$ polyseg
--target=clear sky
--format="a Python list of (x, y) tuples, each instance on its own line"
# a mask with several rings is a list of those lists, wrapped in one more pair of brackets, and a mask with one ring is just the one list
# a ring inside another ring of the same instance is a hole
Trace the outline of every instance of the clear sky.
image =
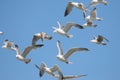
[[(69, 31), (69, 33), (74, 35), (74, 37), (70, 39), (67, 38), (63, 36), (61, 36), (53, 32), (52, 26), (56, 26), (57, 28), (57, 21), (61, 21), (59, 22), (64, 25), (68, 22), (74, 22), (80, 24), (84, 24), (85, 22), (82, 15), (82, 11), (74, 8), (72, 12), (66, 17), (64, 17), (64, 13), (66, 6), (67, 5), (69, 1), (81, 2), (88, 6), (91, 1), (92, 0), (0, 0), (0, 31), (4, 31), (4, 35), (0, 35), (0, 46), (2, 46), (5, 39), (8, 39), (9, 41), (13, 41), (14, 43), (19, 45), (20, 49), (23, 51), (26, 46), (31, 45), (31, 42), (34, 34), (42, 31), (53, 37), (52, 41), (46, 40), (45, 39), (44, 45), (42, 48), (31, 51), (27, 58), (31, 58), (33, 60), (28, 64), (26, 64), (16, 59), (15, 56), (16, 55), (15, 51), (8, 50), (1, 48), (0, 49), (0, 80), (55, 80), (53, 77), (46, 74), (41, 78), (39, 77), (39, 73), (38, 69), (33, 65), (36, 64), (40, 65), (42, 61), (46, 63), (48, 67), (52, 67), (54, 64), (58, 64), (60, 68), (63, 72), (63, 74), (68, 75), (76, 75), (87, 74), (87, 76), (85, 77), (79, 78), (75, 80), (120, 80), (120, 54), (119, 47), (120, 49), (119, 43), (120, 39), (118, 35), (120, 34), (120, 28), (118, 24), (119, 22), (119, 13), (120, 15), (119, 9), (119, 5), (120, 1), (119, 0), (113, 1), (115, 0), (106, 0), (110, 3), (106, 6), (101, 4), (97, 6), (96, 6), (98, 14), (99, 17), (103, 18), (103, 21), (95, 21), (95, 23), (99, 25), (95, 28), (86, 28), (82, 30), (76, 29), (74, 28)], [(56, 58), (58, 51), (56, 44), (57, 40), (60, 40), (62, 44), (63, 50), (66, 53), (69, 48), (76, 47), (85, 47), (90, 49), (90, 51), (86, 52), (77, 52), (70, 57), (69, 60), (74, 63), (72, 64), (66, 64), (60, 61)], [(94, 35), (102, 35), (106, 37), (109, 41), (106, 46), (98, 45), (90, 42)], [(93, 10), (93, 6), (92, 8), (89, 8), (89, 10)], [(43, 43), (40, 41), (36, 42), (39, 43)]]

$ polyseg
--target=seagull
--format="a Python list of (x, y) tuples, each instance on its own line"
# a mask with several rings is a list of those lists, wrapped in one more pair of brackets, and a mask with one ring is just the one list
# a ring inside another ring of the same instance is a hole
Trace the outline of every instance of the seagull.
[(52, 76), (55, 76), (54, 72), (58, 70), (59, 69), (57, 64), (55, 64), (52, 68), (48, 68), (46, 64), (42, 62), (40, 68), (39, 66), (35, 64), (35, 67), (39, 69), (39, 76), (42, 77), (43, 76), (45, 72)]
[(0, 30), (0, 35), (3, 35), (5, 33), (1, 31)]
[(82, 3), (73, 2), (69, 2), (64, 13), (64, 16), (66, 16), (71, 12), (73, 7), (75, 7), (82, 10), (85, 18), (87, 10), (84, 4)]
[(42, 43), (45, 39), (51, 40), (52, 38), (52, 36), (50, 36), (46, 33), (45, 32), (42, 32), (34, 34), (32, 41), (32, 45), (35, 45), (38, 40), (41, 39)]
[(97, 17), (97, 11), (95, 7), (90, 13), (90, 15), (86, 17), (87, 22), (88, 21), (92, 21), (96, 20), (101, 21), (104, 19)]
[(53, 76), (59, 80), (70, 80), (76, 78), (80, 78), (84, 76), (88, 76), (86, 75), (70, 75), (64, 76), (62, 72), (60, 71), (62, 70), (58, 70), (58, 75)]
[(5, 39), (4, 41), (4, 45), (1, 47), (7, 49), (14, 50), (14, 46), (13, 48), (14, 42), (9, 42), (8, 39)]
[(109, 3), (105, 0), (92, 0), (89, 6), (90, 7), (97, 6), (95, 5), (102, 4), (107, 5)]
[(52, 27), (54, 29), (53, 33), (54, 32), (67, 37), (68, 38), (72, 38), (74, 36), (67, 33), (72, 27), (75, 27), (79, 29), (83, 29), (83, 26), (82, 26), (78, 24), (69, 22), (70, 23), (68, 23), (64, 26), (61, 25), (59, 21), (57, 21), (58, 27), (60, 28)]
[(72, 63), (67, 60), (74, 52), (81, 51), (90, 51), (86, 48), (72, 48), (68, 50), (66, 54), (63, 53), (60, 41), (58, 40), (57, 42), (58, 54), (56, 57), (61, 61), (67, 63), (68, 64)]
[(20, 51), (18, 45), (16, 43), (14, 49), (15, 50), (17, 54), (16, 53), (16, 58), (21, 61), (25, 62), (27, 64), (32, 60), (30, 59), (26, 59), (26, 57), (29, 53), (31, 50), (42, 47), (44, 45), (42, 44), (38, 45), (34, 45), (26, 47), (23, 52)]
[(107, 45), (105, 44), (107, 43), (103, 42), (104, 38), (108, 43), (110, 41), (101, 35), (98, 35), (98, 37), (94, 36), (94, 39), (90, 41), (97, 44)]
[(98, 24), (93, 24), (93, 22), (91, 21), (87, 21), (86, 23), (81, 26), (86, 27), (96, 27), (97, 25)]

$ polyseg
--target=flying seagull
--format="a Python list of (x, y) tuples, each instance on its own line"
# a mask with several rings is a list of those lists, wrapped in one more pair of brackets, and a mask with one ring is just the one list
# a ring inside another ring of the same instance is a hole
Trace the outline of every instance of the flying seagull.
[(71, 12), (73, 7), (75, 7), (82, 10), (83, 11), (83, 15), (85, 18), (87, 10), (84, 4), (83, 3), (73, 2), (69, 2), (64, 13), (64, 16), (66, 16)]
[(1, 31), (0, 30), (0, 35), (3, 35), (5, 33)]
[(58, 65), (55, 64), (52, 68), (48, 68), (46, 64), (42, 62), (40, 66), (39, 68), (39, 66), (35, 64), (35, 67), (39, 69), (39, 76), (42, 77), (43, 76), (45, 72), (50, 75), (53, 76), (55, 76), (55, 73), (53, 72), (58, 71), (59, 67), (58, 69)]
[(83, 29), (83, 26), (82, 26), (78, 24), (69, 22), (70, 23), (68, 23), (64, 26), (61, 25), (59, 21), (57, 21), (58, 27), (60, 28), (52, 27), (54, 29), (53, 33), (54, 32), (67, 37), (70, 38), (74, 36), (67, 33), (72, 27), (75, 27), (79, 29)]
[(97, 25), (98, 24), (94, 24), (92, 21), (88, 21), (82, 25), (84, 28), (87, 27), (96, 27)]
[(56, 57), (61, 61), (67, 63), (68, 64), (72, 63), (68, 61), (68, 58), (74, 53), (80, 51), (90, 51), (86, 48), (72, 48), (68, 50), (66, 54), (63, 53), (60, 41), (58, 40), (57, 42), (58, 54)]
[(105, 40), (108, 42), (110, 41), (101, 35), (98, 35), (98, 37), (94, 36), (94, 39), (91, 40), (91, 42), (98, 44), (106, 45), (106, 43), (102, 41)]
[(21, 61), (25, 62), (27, 64), (32, 60), (30, 59), (26, 59), (26, 57), (30, 52), (31, 50), (42, 47), (44, 45), (42, 44), (38, 45), (34, 45), (26, 47), (23, 52), (20, 51), (18, 45), (15, 44), (14, 50), (16, 51), (16, 58)]
[(67, 75), (64, 76), (62, 72), (60, 71), (62, 70), (58, 70), (58, 75), (53, 76), (59, 80), (70, 80), (76, 78), (80, 78), (84, 76), (88, 76), (86, 75), (69, 75), (65, 76)]
[(14, 46), (13, 48), (14, 45), (14, 42), (7, 41), (9, 40), (7, 39), (4, 40), (4, 45), (1, 47), (7, 49), (14, 50)]
[(90, 15), (85, 18), (87, 21), (93, 21), (97, 20), (98, 21), (102, 21), (104, 19), (97, 17), (97, 11), (95, 7), (90, 13)]
[(107, 5), (109, 3), (105, 0), (92, 0), (89, 6), (90, 7), (97, 6), (95, 5), (102, 4)]
[(51, 40), (52, 38), (52, 36), (50, 36), (46, 33), (45, 32), (42, 32), (34, 34), (32, 41), (32, 45), (36, 45), (36, 43), (40, 38), (42, 42), (46, 39)]

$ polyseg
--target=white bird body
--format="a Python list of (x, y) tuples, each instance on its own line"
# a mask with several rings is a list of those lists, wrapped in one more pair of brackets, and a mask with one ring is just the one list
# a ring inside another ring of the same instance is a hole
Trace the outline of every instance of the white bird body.
[(39, 48), (43, 46), (43, 44), (39, 45), (30, 46), (26, 47), (23, 52), (20, 52), (19, 47), (18, 49), (18, 45), (15, 45), (14, 51), (15, 49), (16, 52), (16, 58), (21, 61), (25, 62), (27, 64), (32, 60), (30, 59), (26, 59), (26, 57), (32, 49), (34, 49)]
[(102, 4), (107, 5), (109, 3), (105, 0), (92, 0), (89, 6), (90, 7), (97, 6), (95, 5)]
[(11, 50), (14, 50), (14, 46), (13, 48), (14, 42), (7, 41), (9, 40), (7, 38), (4, 42), (4, 45), (1, 47), (3, 48)]
[(98, 26), (91, 21), (87, 21), (86, 23), (81, 26), (86, 27), (95, 27)]
[(85, 18), (86, 20), (91, 22), (96, 20), (99, 21), (104, 20), (101, 18), (97, 17), (97, 11), (95, 7), (90, 13), (90, 15), (89, 15)]
[(80, 28), (78, 29), (83, 29), (83, 26), (79, 25), (80, 24), (71, 23), (67, 23), (66, 26), (62, 26), (57, 20), (58, 28), (54, 27), (51, 27), (55, 30), (52, 32), (54, 32), (67, 37), (70, 38), (74, 36), (69, 34), (67, 32), (73, 27)]
[(61, 41), (57, 41), (58, 53), (58, 55), (56, 56), (59, 60), (68, 64), (72, 63), (67, 60), (74, 52), (81, 51), (88, 51), (88, 49), (86, 48), (73, 48), (69, 49), (67, 53), (65, 54), (63, 53), (62, 48), (60, 42)]
[(3, 35), (5, 33), (1, 31), (0, 30), (0, 35)]
[(105, 39), (108, 43), (109, 40), (104, 37), (100, 35), (97, 36), (99, 37), (94, 36), (94, 39), (91, 40), (91, 42), (98, 44), (106, 45), (106, 43), (102, 41)]

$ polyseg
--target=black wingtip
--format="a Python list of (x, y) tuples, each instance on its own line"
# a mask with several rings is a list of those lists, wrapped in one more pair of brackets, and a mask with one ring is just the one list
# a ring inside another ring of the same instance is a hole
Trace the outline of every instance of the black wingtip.
[(43, 44), (34, 45), (37, 47), (41, 47), (45, 45)]
[(15, 44), (15, 47), (18, 48), (18, 46), (19, 45)]
[(8, 41), (8, 39), (5, 39), (5, 41)]

